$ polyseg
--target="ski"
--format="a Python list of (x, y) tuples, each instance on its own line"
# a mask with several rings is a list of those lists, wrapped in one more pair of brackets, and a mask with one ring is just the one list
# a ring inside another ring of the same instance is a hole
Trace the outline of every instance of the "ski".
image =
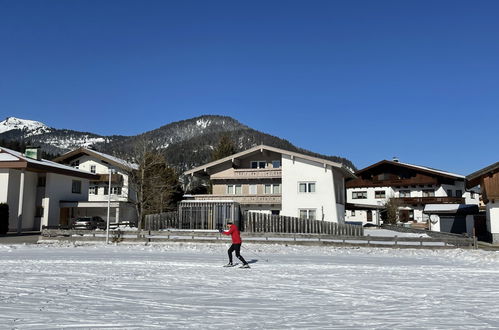
[(228, 264), (222, 266), (224, 267), (234, 267), (238, 265), (237, 263), (235, 264)]

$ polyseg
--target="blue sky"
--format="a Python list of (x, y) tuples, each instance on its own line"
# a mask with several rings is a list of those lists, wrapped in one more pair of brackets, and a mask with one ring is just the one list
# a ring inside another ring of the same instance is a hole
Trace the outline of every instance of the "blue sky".
[(34, 1), (0, 0), (0, 118), (11, 116), (42, 121), (50, 126), (105, 134), (135, 135), (171, 122), (206, 114), (228, 115), (253, 128), (288, 140), (296, 145), (319, 153), (350, 158), (359, 169), (396, 155), (401, 161), (433, 167), (466, 175), (499, 160), (499, 1), (270, 1), (90, 1)]

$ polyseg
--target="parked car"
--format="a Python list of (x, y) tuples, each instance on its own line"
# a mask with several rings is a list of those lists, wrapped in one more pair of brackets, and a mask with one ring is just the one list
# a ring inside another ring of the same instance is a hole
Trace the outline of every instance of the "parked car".
[(97, 228), (102, 229), (106, 229), (106, 221), (104, 220), (101, 217), (97, 216), (89, 217), (91, 216), (87, 217), (79, 217), (73, 220), (72, 227), (76, 229), (90, 229), (92, 230)]

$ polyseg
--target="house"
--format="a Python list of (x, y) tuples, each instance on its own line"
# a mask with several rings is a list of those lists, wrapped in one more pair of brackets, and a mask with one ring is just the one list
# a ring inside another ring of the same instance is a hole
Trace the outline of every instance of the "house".
[[(472, 215), (478, 212), (479, 194), (472, 190), (466, 190), (465, 176), (422, 166), (403, 163), (395, 159), (391, 161), (383, 160), (356, 172), (357, 177), (346, 182), (347, 194), (347, 202), (346, 221), (351, 222), (380, 224), (382, 219), (381, 212), (389, 199), (393, 199), (398, 206), (398, 219), (402, 222), (417, 223), (419, 227), (426, 227), (434, 231), (457, 232), (472, 232), (473, 224), (473, 219)], [(433, 214), (432, 221), (429, 219)]]
[(75, 203), (88, 200), (89, 180), (97, 180), (97, 176), (88, 172), (63, 165), (41, 158), (39, 148), (29, 148), (23, 153), (0, 147), (0, 203), (7, 203), (9, 207), (9, 231), (16, 231), (20, 233), (24, 231), (39, 231), (44, 226), (69, 225), (69, 216), (60, 205), (69, 202)]
[(137, 219), (137, 214), (135, 206), (136, 194), (134, 190), (131, 186), (129, 176), (131, 171), (139, 169), (137, 165), (107, 154), (86, 148), (79, 148), (54, 159), (55, 162), (67, 165), (77, 169), (83, 170), (97, 175), (95, 179), (90, 181), (88, 189), (88, 201), (73, 202), (64, 204), (64, 207), (68, 208), (74, 217), (83, 216), (100, 216), (105, 219), (107, 218), (108, 202), (110, 203), (110, 222), (129, 222), (136, 223)]
[(260, 212), (270, 214), (338, 222), (343, 222), (345, 207), (344, 185), (345, 179), (354, 177), (352, 171), (341, 164), (330, 160), (319, 158), (264, 145), (260, 145), (247, 150), (219, 160), (208, 163), (185, 172), (186, 175), (197, 176), (209, 178), (212, 184), (212, 194), (198, 195), (191, 196), (195, 200), (208, 200), (238, 202), (241, 212)]
[(499, 243), (499, 161), (493, 164), (475, 172), (467, 176), (467, 187), (472, 188), (479, 185), (482, 193), (482, 199), (486, 207), (486, 224), (488, 232), (491, 234), (492, 243)]

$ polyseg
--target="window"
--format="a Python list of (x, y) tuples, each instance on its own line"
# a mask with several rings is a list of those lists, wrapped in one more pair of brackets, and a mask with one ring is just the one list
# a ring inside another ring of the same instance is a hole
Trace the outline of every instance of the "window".
[(253, 184), (249, 185), (249, 194), (257, 194), (257, 186), (256, 184)]
[(104, 186), (104, 195), (108, 195), (109, 193), (109, 187), (108, 186)]
[(112, 187), (111, 189), (111, 193), (117, 195), (121, 195), (122, 191), (122, 187)]
[(447, 195), (448, 197), (452, 197), (452, 190), (450, 189), (447, 190)]
[(93, 195), (97, 195), (98, 193), (98, 186), (92, 186), (90, 187), (89, 188), (89, 194)]
[(474, 191), (470, 191), (470, 197), (471, 199), (475, 199), (475, 192)]
[(423, 193), (423, 197), (434, 197), (435, 195), (435, 191), (432, 189), (425, 189), (421, 192)]
[(355, 210), (351, 210), (351, 216), (355, 216), (356, 215)]
[(384, 191), (375, 191), (375, 198), (378, 199), (382, 199), (386, 198), (386, 192)]
[(235, 185), (227, 185), (227, 194), (232, 195), (241, 195), (242, 193), (242, 186), (239, 184)]
[(281, 192), (281, 185), (279, 184), (265, 184), (264, 193), (267, 194), (280, 194)]
[(456, 190), (455, 196), (458, 197), (462, 197), (463, 193), (462, 195), (462, 190)]
[(78, 180), (73, 180), (72, 183), (72, 193), (81, 194), (81, 188), (82, 182)]
[(281, 160), (275, 160), (273, 161), (272, 162), (272, 167), (275, 168), (281, 168), (282, 165)]
[(96, 166), (95, 165), (91, 165), (90, 168), (91, 173), (96, 173)]
[(251, 168), (256, 169), (260, 168), (261, 169), (266, 167), (266, 162), (264, 161), (252, 161), (251, 164)]
[(299, 185), (299, 192), (302, 193), (314, 193), (316, 190), (316, 183), (314, 182), (300, 182)]
[(80, 160), (76, 160), (72, 162), (71, 161), (70, 166), (75, 168), (78, 169), (80, 164), (79, 161)]
[(299, 212), (299, 216), (301, 219), (316, 220), (316, 210), (314, 209), (300, 209)]
[(399, 196), (400, 198), (404, 198), (411, 197), (411, 193), (410, 190), (400, 190), (399, 192)]
[(367, 199), (367, 191), (355, 191), (353, 192), (352, 193), (352, 199)]

